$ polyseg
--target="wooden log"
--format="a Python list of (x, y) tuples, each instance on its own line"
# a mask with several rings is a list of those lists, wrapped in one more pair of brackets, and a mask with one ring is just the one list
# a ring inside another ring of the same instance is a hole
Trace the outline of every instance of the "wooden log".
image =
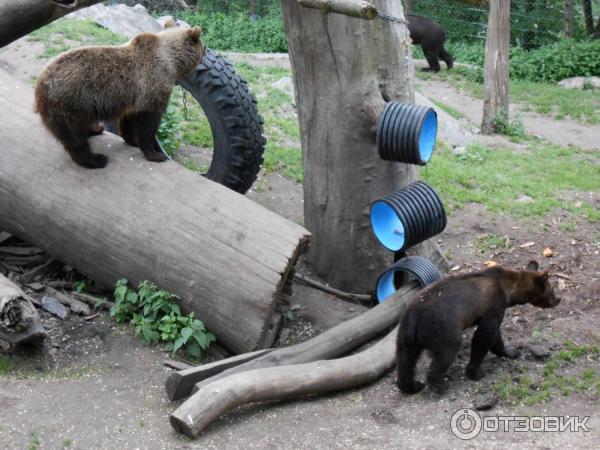
[(21, 37), (63, 16), (78, 9), (102, 2), (102, 0), (74, 0), (70, 2), (65, 1), (61, 4), (47, 0), (30, 0), (8, 1), (9, 0), (0, 2), (0, 48)]
[(365, 351), (343, 358), (331, 360), (253, 370), (228, 376), (205, 385), (170, 415), (170, 423), (176, 431), (192, 438), (196, 437), (211, 423), (222, 414), (236, 407), (247, 403), (286, 399), (291, 397), (349, 389), (369, 383), (378, 379), (393, 367), (395, 360), (396, 327), (385, 338)]
[(42, 126), (39, 117), (33, 113), (32, 89), (0, 71), (0, 121), (3, 125), (3, 149), (0, 153), (0, 228), (36, 245), (96, 281), (99, 286), (111, 287), (120, 278), (125, 277), (134, 285), (145, 279), (177, 295), (184, 311), (194, 311), (224, 346), (237, 353), (268, 347), (272, 344), (265, 337), (273, 315), (278, 314), (275, 307), (289, 271), (306, 247), (310, 234), (301, 226), (285, 219), (237, 193), (192, 172), (174, 162), (152, 163), (145, 160), (139, 149), (128, 146), (117, 136), (107, 133), (90, 140), (94, 151), (109, 154), (109, 166), (100, 170), (89, 170), (76, 166), (57, 142)]
[(377, 17), (378, 9), (372, 4), (362, 0), (297, 0), (300, 5), (307, 8), (316, 9), (326, 13), (335, 13), (357, 18), (368, 20), (371, 20)]
[(0, 349), (7, 350), (11, 350), (19, 344), (24, 343), (39, 343), (45, 338), (46, 333), (36, 309), (29, 299), (18, 286), (0, 274)]
[[(232, 374), (260, 368), (297, 364), (338, 357), (344, 355), (372, 339), (397, 322), (408, 303), (420, 289), (416, 282), (411, 282), (397, 291), (392, 298), (360, 315), (348, 321), (344, 322), (309, 340), (292, 346), (275, 349), (258, 357), (253, 357), (248, 361), (242, 361), (243, 354), (233, 359), (221, 361), (217, 371), (210, 365), (201, 366), (185, 371), (174, 373), (167, 380), (166, 387), (169, 400), (179, 400), (202, 388), (202, 386)], [(234, 363), (229, 367), (225, 366)]]

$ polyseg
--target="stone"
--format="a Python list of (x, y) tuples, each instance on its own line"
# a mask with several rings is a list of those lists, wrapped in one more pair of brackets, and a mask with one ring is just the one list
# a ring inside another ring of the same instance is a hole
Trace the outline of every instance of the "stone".
[(69, 308), (66, 307), (57, 300), (52, 297), (47, 296), (42, 298), (41, 305), (43, 309), (52, 314), (64, 320), (69, 317), (70, 312)]
[(561, 80), (558, 83), (559, 86), (569, 89), (585, 89), (587, 85), (595, 89), (600, 89), (600, 77), (595, 76), (585, 77), (580, 76), (578, 77), (573, 77)]
[(494, 393), (490, 391), (486, 393), (480, 394), (474, 398), (473, 404), (474, 408), (479, 411), (486, 410), (490, 409), (498, 403), (498, 399)]
[(139, 4), (131, 7), (121, 4), (106, 6), (101, 3), (90, 7), (82, 9), (70, 14), (68, 18), (85, 19), (92, 20), (101, 26), (108, 29), (117, 34), (130, 38), (141, 32), (157, 32), (162, 30), (162, 26), (148, 13), (145, 7)]

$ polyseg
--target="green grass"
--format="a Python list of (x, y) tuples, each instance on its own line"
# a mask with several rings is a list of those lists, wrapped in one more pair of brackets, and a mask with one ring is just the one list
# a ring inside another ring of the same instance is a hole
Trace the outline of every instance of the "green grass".
[(482, 253), (494, 249), (508, 249), (510, 246), (510, 239), (506, 236), (499, 235), (495, 234), (486, 234), (476, 238), (475, 243), (475, 247)]
[[(492, 386), (499, 398), (514, 405), (523, 404), (531, 406), (549, 400), (558, 395), (568, 396), (576, 392), (591, 392), (596, 398), (600, 397), (600, 370), (588, 368), (581, 371), (571, 370), (576, 362), (584, 358), (598, 360), (599, 351), (597, 346), (589, 345), (577, 345), (572, 342), (568, 341), (563, 344), (562, 349), (554, 354), (535, 376), (524, 376), (513, 378), (507, 375)], [(570, 374), (566, 373), (569, 368)]]
[(11, 377), (21, 379), (68, 380), (76, 380), (102, 373), (102, 369), (94, 367), (70, 367), (56, 368), (51, 370), (41, 371), (37, 368), (35, 356), (28, 357), (19, 357), (12, 355), (0, 355), (0, 377)]
[[(598, 159), (590, 153), (574, 148), (565, 148), (538, 142), (531, 142), (525, 151), (517, 152), (506, 149), (491, 149), (477, 145), (471, 145), (463, 155), (455, 155), (446, 147), (442, 146), (436, 150), (430, 164), (421, 170), (422, 178), (439, 192), (449, 210), (456, 209), (467, 203), (477, 203), (485, 205), (489, 210), (509, 214), (514, 217), (543, 217), (558, 208), (563, 208), (593, 223), (600, 221), (600, 210), (589, 202), (578, 203), (560, 199), (561, 191), (600, 191), (600, 165)], [(515, 202), (520, 195), (532, 197), (530, 202)]]
[(458, 120), (464, 117), (465, 117), (465, 115), (456, 109), (440, 101), (432, 99), (432, 102), (441, 109), (447, 113), (454, 118)]
[(42, 42), (45, 47), (44, 52), (39, 56), (42, 58), (50, 58), (70, 49), (84, 45), (117, 45), (126, 42), (127, 38), (119, 35), (94, 23), (92, 20), (83, 20), (63, 19), (52, 23), (32, 32), (27, 38), (30, 41)]

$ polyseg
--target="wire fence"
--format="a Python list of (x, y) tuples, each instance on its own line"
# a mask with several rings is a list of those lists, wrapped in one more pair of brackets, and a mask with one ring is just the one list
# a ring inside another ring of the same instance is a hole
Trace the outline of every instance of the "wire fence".
[[(560, 40), (566, 36), (578, 38), (583, 38), (596, 31), (600, 32), (600, 21), (595, 23), (600, 12), (600, 0), (511, 0), (511, 43), (525, 48), (533, 48)], [(446, 31), (449, 41), (467, 41), (485, 40), (489, 8), (487, 0), (403, 0), (406, 11), (433, 19), (440, 23)]]

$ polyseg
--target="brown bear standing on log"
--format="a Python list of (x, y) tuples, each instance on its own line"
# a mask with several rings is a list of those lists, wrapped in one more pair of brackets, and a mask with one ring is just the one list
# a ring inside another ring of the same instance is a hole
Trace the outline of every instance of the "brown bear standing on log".
[(483, 377), (481, 364), (488, 351), (500, 356), (515, 358), (519, 355), (516, 350), (506, 348), (501, 335), (500, 327), (507, 307), (529, 303), (540, 308), (551, 308), (559, 303), (548, 280), (549, 271), (538, 272), (538, 262), (531, 261), (525, 271), (515, 271), (496, 267), (474, 273), (447, 277), (429, 286), (418, 294), (408, 307), (401, 319), (397, 342), (398, 386), (404, 392), (410, 394), (420, 391), (425, 385), (414, 379), (416, 363), (423, 350), (431, 351), (432, 359), (427, 376), (427, 381), (431, 388), (438, 392), (443, 391), (444, 374), (454, 360), (461, 346), (463, 330), (478, 325), (472, 340), (470, 360), (466, 368), (466, 375), (475, 381)]
[(406, 16), (408, 29), (413, 43), (420, 45), (429, 65), (429, 69), (423, 69), (438, 72), (440, 69), (439, 59), (441, 58), (446, 64), (449, 69), (453, 67), (453, 57), (444, 47), (446, 36), (444, 31), (440, 24), (430, 19), (420, 16), (407, 14)]
[(119, 131), (127, 143), (140, 148), (147, 160), (160, 162), (166, 159), (165, 155), (154, 147), (154, 138), (172, 91), (177, 79), (192, 71), (201, 60), (204, 50), (200, 28), (172, 28), (156, 34), (141, 33), (122, 46), (85, 47), (64, 53), (49, 63), (38, 78), (35, 94), (36, 111), (40, 114), (44, 124), (63, 145), (73, 160), (79, 165), (90, 168), (103, 168), (109, 160), (105, 155), (92, 153), (88, 141), (88, 136), (103, 133), (99, 121), (119, 120)]

